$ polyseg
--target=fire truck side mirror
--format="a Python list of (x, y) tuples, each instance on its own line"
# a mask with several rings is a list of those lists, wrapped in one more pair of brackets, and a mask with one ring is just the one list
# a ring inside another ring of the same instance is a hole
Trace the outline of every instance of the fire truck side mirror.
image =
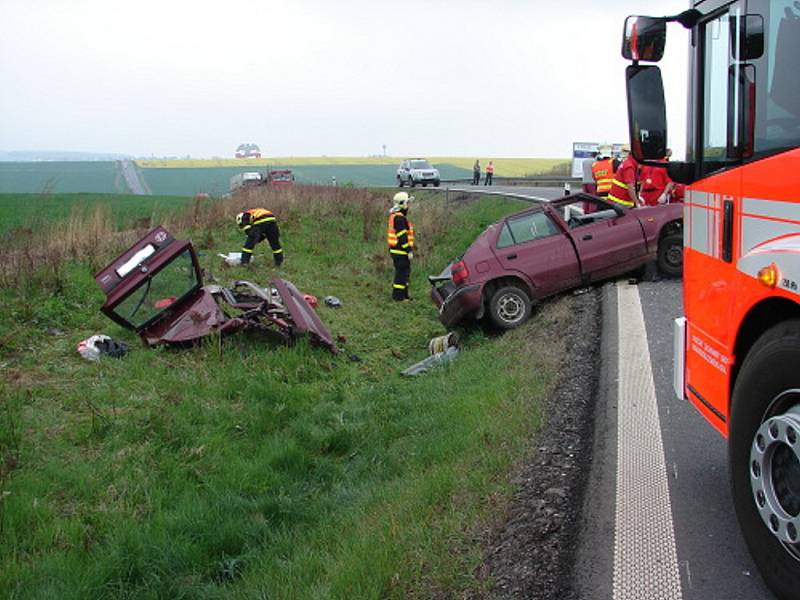
[(696, 163), (692, 162), (688, 162), (670, 161), (667, 166), (667, 172), (669, 176), (674, 182), (687, 185), (692, 183), (697, 180), (696, 169)]
[(659, 62), (663, 56), (666, 40), (666, 19), (642, 16), (628, 16), (625, 21), (622, 48), (622, 56), (628, 60), (638, 61)]
[(665, 157), (667, 149), (667, 133), (666, 110), (662, 77), (658, 66), (645, 66), (633, 65), (626, 68), (626, 75), (630, 142), (632, 155), (637, 161), (650, 160), (660, 160)]
[(732, 56), (734, 60), (741, 61), (754, 60), (759, 58), (763, 55), (764, 49), (764, 23), (762, 15), (746, 15), (741, 17), (734, 17), (730, 19), (731, 39), (738, 42), (731, 44)]

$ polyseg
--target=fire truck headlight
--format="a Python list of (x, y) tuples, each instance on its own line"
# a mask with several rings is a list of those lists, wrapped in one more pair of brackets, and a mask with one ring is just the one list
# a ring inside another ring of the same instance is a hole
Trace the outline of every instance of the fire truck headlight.
[(771, 264), (759, 270), (757, 277), (760, 282), (768, 287), (773, 288), (777, 285), (779, 278), (779, 272), (775, 263), (771, 263)]

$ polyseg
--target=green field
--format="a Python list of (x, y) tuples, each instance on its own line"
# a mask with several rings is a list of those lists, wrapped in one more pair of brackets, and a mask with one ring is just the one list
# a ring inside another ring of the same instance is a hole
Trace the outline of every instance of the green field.
[(77, 192), (100, 193), (123, 193), (128, 191), (122, 179), (118, 177), (118, 169), (115, 162), (43, 162), (0, 162), (0, 193), (70, 193)]
[[(394, 185), (397, 166), (401, 159), (389, 157), (364, 158), (352, 157), (286, 157), (255, 160), (205, 160), (135, 161), (153, 194), (191, 196), (198, 192), (220, 195), (229, 191), (229, 180), (232, 175), (245, 171), (263, 171), (267, 168), (291, 168), (300, 184), (330, 185), (334, 176), (339, 185), (351, 184), (360, 187)], [(0, 162), (0, 193), (67, 193), (74, 192), (123, 193), (128, 192), (116, 162), (28, 162), (12, 163)], [(567, 161), (563, 159), (501, 158), (495, 160), (495, 177), (518, 177), (545, 173)], [(430, 160), (439, 169), (443, 179), (463, 179), (471, 177), (473, 158), (443, 157)], [(481, 162), (485, 168), (488, 159)]]
[[(143, 176), (153, 193), (162, 194), (191, 195), (202, 190), (215, 196), (228, 192), (230, 177), (246, 170), (259, 170), (251, 166), (245, 169), (241, 167), (155, 168), (142, 168)], [(397, 166), (383, 165), (290, 165), (273, 166), (274, 168), (291, 168), (298, 184), (330, 185), (335, 177), (337, 185), (355, 185), (361, 187), (373, 187), (393, 185)], [(440, 171), (443, 178), (463, 178), (471, 176), (469, 172), (448, 165), (440, 165)]]
[(15, 194), (2, 193), (0, 197), (0, 233), (21, 227), (36, 229), (53, 226), (57, 222), (64, 220), (76, 212), (88, 212), (98, 205), (108, 207), (114, 223), (117, 227), (130, 226), (134, 220), (150, 217), (154, 223), (161, 217), (186, 206), (191, 202), (191, 198), (183, 196), (140, 196), (121, 194)]
[[(342, 299), (338, 311), (321, 305), (318, 312), (335, 336), (343, 336), (346, 351), (336, 356), (302, 342), (290, 348), (258, 334), (213, 338), (193, 348), (149, 349), (97, 311), (102, 299), (86, 259), (68, 262), (25, 275), (18, 287), (0, 287), (0, 594), (9, 598), (456, 598), (483, 588), (477, 568), (483, 557), (479, 534), (501, 517), (513, 491), (508, 474), (532, 443), (541, 418), (541, 402), (552, 389), (561, 342), (558, 333), (568, 315), (560, 302), (547, 303), (526, 326), (499, 337), (474, 328), (462, 331), (462, 351), (451, 365), (414, 379), (401, 378), (398, 371), (425, 356), (428, 339), (445, 333), (427, 296), (426, 274), (437, 272), (491, 222), (525, 204), (488, 197), (473, 202), (446, 204), (441, 196), (421, 192), (411, 215), (419, 244), (410, 287), (416, 301), (399, 305), (390, 301), (392, 271), (385, 247), (386, 198), (360, 190), (338, 190), (336, 199), (302, 188), (281, 191), (265, 190), (254, 201), (273, 209), (279, 217), (286, 261), (278, 273), (260, 245), (250, 268), (225, 268), (215, 254), (240, 248), (242, 237), (228, 221), (242, 207), (235, 198), (210, 205), (207, 221), (175, 234), (196, 240), (203, 267), (224, 283), (243, 278), (265, 283), (278, 274), (320, 298), (332, 294)], [(75, 353), (77, 341), (100, 332), (128, 342), (132, 350), (124, 359), (87, 363)], [(120, 249), (111, 237), (92, 260), (101, 264)]]

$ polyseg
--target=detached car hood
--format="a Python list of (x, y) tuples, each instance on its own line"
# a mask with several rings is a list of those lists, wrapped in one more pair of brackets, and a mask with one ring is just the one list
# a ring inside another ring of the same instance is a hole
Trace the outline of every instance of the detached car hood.
[(330, 333), (301, 293), (291, 282), (281, 279), (272, 280), (270, 288), (263, 288), (246, 281), (237, 281), (229, 288), (216, 285), (203, 286), (202, 272), (191, 242), (175, 240), (163, 227), (156, 227), (94, 276), (95, 280), (106, 295), (101, 311), (121, 326), (134, 330), (150, 346), (193, 342), (213, 333), (226, 333), (243, 329), (268, 329), (275, 332), (287, 342), (291, 342), (301, 334), (307, 335), (312, 342), (324, 346), (333, 352), (338, 351)]

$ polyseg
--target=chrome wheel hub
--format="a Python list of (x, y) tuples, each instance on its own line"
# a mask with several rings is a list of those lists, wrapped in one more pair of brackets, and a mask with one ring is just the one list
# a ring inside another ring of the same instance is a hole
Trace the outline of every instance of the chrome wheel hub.
[(519, 320), (524, 313), (524, 304), (521, 298), (513, 294), (504, 294), (498, 301), (498, 314), (505, 322), (513, 322)]
[(800, 558), (800, 508), (800, 405), (796, 405), (786, 412), (766, 419), (756, 431), (751, 448), (750, 459), (750, 477), (754, 500), (758, 511), (769, 531), (790, 549), (796, 558)]

